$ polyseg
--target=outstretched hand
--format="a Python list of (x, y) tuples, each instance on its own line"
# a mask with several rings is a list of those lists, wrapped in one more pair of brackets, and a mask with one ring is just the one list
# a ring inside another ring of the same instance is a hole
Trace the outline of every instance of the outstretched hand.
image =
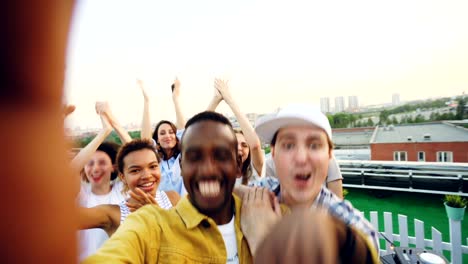
[(64, 119), (66, 117), (75, 111), (76, 108), (75, 105), (64, 105), (62, 111)]
[(243, 195), (243, 200), (241, 212), (241, 227), (250, 247), (252, 254), (254, 255), (259, 245), (270, 232), (272, 228), (281, 218), (281, 211), (279, 203), (276, 197), (267, 188), (252, 188)]
[(215, 89), (220, 93), (225, 102), (229, 104), (232, 98), (229, 89), (229, 81), (226, 81), (221, 79), (215, 78), (214, 85)]
[(178, 78), (177, 77), (174, 81), (174, 82), (171, 87), (173, 96), (178, 97), (179, 97), (180, 93), (180, 88), (181, 84)]
[(108, 114), (110, 112), (110, 108), (108, 102), (106, 101), (98, 101), (97, 103), (96, 101), (95, 107), (96, 113), (100, 115), (104, 114)]
[(137, 79), (137, 83), (142, 92), (143, 95), (145, 100), (149, 100), (149, 97), (147, 92), (144, 86), (144, 82), (140, 79)]
[(139, 188), (135, 188), (135, 191), (131, 190), (129, 192), (130, 198), (126, 203), (132, 213), (141, 207), (148, 204), (157, 204), (157, 203), (155, 199), (151, 194), (147, 193), (146, 193)]

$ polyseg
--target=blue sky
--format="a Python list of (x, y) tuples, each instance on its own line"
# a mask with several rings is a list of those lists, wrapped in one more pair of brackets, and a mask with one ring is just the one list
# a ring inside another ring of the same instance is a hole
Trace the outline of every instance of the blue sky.
[[(76, 105), (77, 109), (68, 122), (70, 126), (99, 127), (99, 119), (94, 112), (94, 101), (108, 100), (114, 112), (123, 123), (141, 122), (142, 97), (136, 85), (136, 78), (144, 79), (152, 100), (152, 120), (174, 119), (169, 86), (176, 76), (181, 80), (183, 111), (187, 117), (205, 109), (213, 93), (213, 78), (218, 77), (229, 79), (233, 95), (244, 112), (269, 112), (282, 105), (292, 102), (304, 102), (319, 103), (320, 97), (327, 97), (357, 95), (362, 105), (390, 102), (392, 93), (400, 93), (402, 100), (461, 94), (468, 86), (468, 1), (244, 1), (165, 1), (81, 0), (77, 4), (70, 34), (65, 89), (65, 101)], [(224, 103), (217, 109), (223, 113), (231, 113)]]

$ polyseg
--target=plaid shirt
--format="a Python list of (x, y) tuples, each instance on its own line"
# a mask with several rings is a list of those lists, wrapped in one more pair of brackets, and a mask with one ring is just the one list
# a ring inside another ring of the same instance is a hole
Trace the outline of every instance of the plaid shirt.
[[(379, 251), (379, 242), (378, 233), (368, 220), (363, 217), (360, 211), (356, 210), (349, 201), (341, 199), (324, 186), (322, 186), (321, 190), (315, 200), (311, 208), (316, 208), (318, 207), (327, 208), (330, 213), (342, 221), (347, 225), (353, 227), (361, 232), (373, 245), (378, 255)], [(278, 178), (265, 177), (249, 184), (251, 186), (264, 187), (269, 189), (275, 193), (277, 197), (281, 197)]]

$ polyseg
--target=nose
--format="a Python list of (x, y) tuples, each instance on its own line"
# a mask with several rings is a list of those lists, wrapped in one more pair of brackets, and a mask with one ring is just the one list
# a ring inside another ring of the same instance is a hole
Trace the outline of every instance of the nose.
[(141, 178), (146, 179), (144, 178), (149, 178), (151, 175), (150, 171), (147, 169), (142, 169), (141, 174)]
[(296, 164), (305, 164), (307, 160), (309, 153), (307, 148), (303, 146), (299, 146), (301, 147), (298, 147), (296, 152), (295, 159)]
[(210, 176), (215, 175), (216, 171), (216, 167), (212, 158), (206, 158), (199, 168), (199, 171), (200, 175), (205, 176)]

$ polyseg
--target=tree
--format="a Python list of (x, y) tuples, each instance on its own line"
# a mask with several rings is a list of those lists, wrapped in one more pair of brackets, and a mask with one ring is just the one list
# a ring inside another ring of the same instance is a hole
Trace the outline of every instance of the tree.
[(369, 117), (367, 121), (367, 126), (372, 127), (374, 126), (374, 123), (370, 117)]
[(414, 119), (414, 123), (421, 123), (425, 121), (424, 115), (423, 117), (421, 114), (418, 114)]
[(392, 124), (398, 124), (398, 121), (395, 115), (392, 117), (392, 122), (391, 120)]
[(457, 106), (455, 119), (460, 120), (464, 119), (465, 117), (465, 108), (466, 102), (464, 98), (462, 96), (462, 98), (458, 100), (458, 106)]
[(379, 119), (380, 119), (379, 123), (382, 124), (386, 123), (388, 120), (388, 116), (389, 118), (390, 112), (388, 110), (384, 110), (380, 112)]

